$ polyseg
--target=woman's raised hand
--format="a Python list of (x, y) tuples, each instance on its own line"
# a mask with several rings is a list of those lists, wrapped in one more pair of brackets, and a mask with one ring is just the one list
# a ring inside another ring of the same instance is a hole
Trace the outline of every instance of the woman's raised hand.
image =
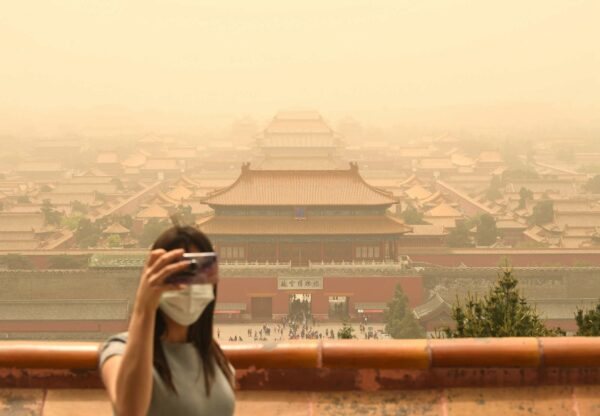
[(177, 249), (166, 252), (164, 249), (157, 249), (152, 251), (149, 255), (142, 272), (136, 296), (134, 308), (140, 311), (154, 313), (159, 305), (161, 294), (166, 291), (183, 289), (187, 286), (184, 284), (164, 284), (166, 278), (174, 274), (183, 270), (189, 266), (190, 261), (177, 261), (184, 253), (184, 249)]

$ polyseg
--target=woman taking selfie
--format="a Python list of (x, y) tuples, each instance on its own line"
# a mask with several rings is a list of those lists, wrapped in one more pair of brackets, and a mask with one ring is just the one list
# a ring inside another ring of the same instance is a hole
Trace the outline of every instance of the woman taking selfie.
[(218, 273), (218, 267), (211, 243), (206, 236), (195, 228), (175, 226), (164, 232), (156, 241), (143, 269), (129, 326), (128, 332), (112, 336), (101, 348), (99, 365), (102, 378), (116, 415), (232, 415), (234, 411), (234, 370), (213, 337), (213, 321)]

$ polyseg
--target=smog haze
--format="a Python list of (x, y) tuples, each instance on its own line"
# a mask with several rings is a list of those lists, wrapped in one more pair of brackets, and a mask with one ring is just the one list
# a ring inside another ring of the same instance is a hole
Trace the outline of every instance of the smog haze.
[(48, 0), (40, 2), (5, 2), (0, 8), (0, 47), (2, 51), (0, 109), (0, 135), (84, 133), (104, 129), (122, 128), (137, 132), (162, 131), (195, 135), (204, 129), (219, 128), (242, 116), (265, 122), (277, 110), (291, 108), (317, 109), (334, 122), (349, 116), (372, 125), (441, 129), (466, 129), (498, 135), (527, 131), (530, 138), (547, 133), (594, 135), (599, 130), (600, 54), (598, 46), (600, 5), (597, 1), (536, 0), (482, 1), (320, 1), (286, 2), (261, 0), (256, 2), (140, 1), (86, 1)]

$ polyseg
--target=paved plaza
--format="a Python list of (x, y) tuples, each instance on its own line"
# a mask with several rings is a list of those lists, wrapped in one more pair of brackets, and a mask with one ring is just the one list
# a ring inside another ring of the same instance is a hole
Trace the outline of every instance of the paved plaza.
[[(289, 334), (289, 326), (283, 328), (281, 324), (273, 323), (238, 323), (234, 324), (224, 323), (215, 323), (214, 331), (219, 341), (224, 342), (237, 340), (245, 342), (254, 341), (277, 341), (290, 339)], [(323, 339), (332, 337), (325, 337), (332, 331), (337, 339), (337, 332), (344, 326), (339, 322), (334, 323), (316, 323), (315, 326), (308, 326), (303, 338), (302, 335), (302, 326), (298, 327), (299, 339), (315, 338), (306, 335), (307, 334), (320, 334)], [(379, 340), (387, 337), (384, 333), (384, 323), (379, 323), (369, 324), (365, 326), (365, 332), (360, 332), (358, 323), (352, 323), (351, 326), (354, 330), (354, 336), (359, 339), (367, 339), (367, 333), (372, 329), (372, 334), (376, 333)], [(264, 330), (265, 327), (270, 329), (270, 334)], [(253, 334), (249, 338), (249, 331)], [(256, 340), (254, 335), (256, 332)]]

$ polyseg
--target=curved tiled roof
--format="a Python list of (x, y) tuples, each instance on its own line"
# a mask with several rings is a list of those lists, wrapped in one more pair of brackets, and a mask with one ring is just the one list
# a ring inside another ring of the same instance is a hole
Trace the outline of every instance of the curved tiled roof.
[(416, 184), (412, 186), (412, 187), (405, 191), (406, 195), (413, 199), (418, 199), (423, 200), (429, 198), (432, 194), (431, 192), (419, 184)]
[(193, 191), (192, 191), (185, 187), (181, 185), (179, 185), (174, 188), (170, 190), (166, 193), (167, 196), (177, 201), (185, 200), (189, 198), (193, 195)]
[(168, 218), (169, 214), (167, 210), (157, 205), (152, 205), (142, 210), (136, 214), (136, 218)]
[(437, 206), (426, 212), (423, 216), (432, 217), (462, 217), (462, 214), (452, 206), (446, 203), (442, 203)]
[(103, 230), (104, 235), (105, 234), (126, 234), (130, 232), (130, 230), (118, 223), (113, 223)]
[(225, 206), (342, 206), (346, 205), (373, 206), (391, 205), (398, 202), (391, 192), (368, 185), (358, 172), (357, 166), (352, 164), (349, 170), (320, 170), (314, 171), (292, 170), (251, 170), (248, 165), (244, 165), (241, 175), (231, 186), (212, 192), (202, 201), (208, 205)]
[(265, 134), (300, 133), (304, 134), (308, 133), (315, 134), (331, 134), (334, 132), (326, 123), (318, 112), (310, 111), (293, 111), (289, 112), (279, 112), (272, 120), (265, 130)]

